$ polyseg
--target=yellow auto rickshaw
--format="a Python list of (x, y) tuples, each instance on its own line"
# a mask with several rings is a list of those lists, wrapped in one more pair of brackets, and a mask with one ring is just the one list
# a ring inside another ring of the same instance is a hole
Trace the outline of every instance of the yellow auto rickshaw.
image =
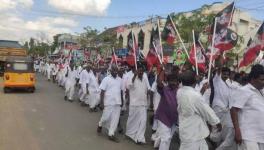
[(32, 59), (28, 57), (8, 57), (6, 60), (4, 70), (4, 77), (3, 75), (4, 81), (3, 88), (5, 93), (11, 92), (12, 89), (25, 89), (33, 93), (35, 90), (35, 84), (36, 82), (34, 70), (34, 64), (33, 59)]

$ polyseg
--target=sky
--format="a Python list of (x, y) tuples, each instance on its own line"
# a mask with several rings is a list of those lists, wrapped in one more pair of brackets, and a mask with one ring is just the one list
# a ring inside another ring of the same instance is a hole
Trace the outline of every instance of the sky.
[[(105, 27), (113, 27), (133, 22), (137, 22), (145, 20), (152, 16), (158, 15), (164, 17), (170, 13), (175, 12), (184, 12), (193, 10), (199, 8), (203, 5), (207, 4), (211, 4), (215, 2), (232, 2), (228, 0), (162, 0), (0, 0), (0, 39), (11, 40), (17, 40), (21, 42), (27, 41), (31, 37), (38, 39), (46, 40), (46, 42), (52, 42), (52, 36), (59, 33), (70, 33), (74, 34), (82, 32), (84, 26), (90, 26), (99, 30), (99, 31), (103, 31)], [(236, 0), (235, 2), (237, 7), (251, 14), (255, 18), (259, 20), (264, 20), (264, 0)]]

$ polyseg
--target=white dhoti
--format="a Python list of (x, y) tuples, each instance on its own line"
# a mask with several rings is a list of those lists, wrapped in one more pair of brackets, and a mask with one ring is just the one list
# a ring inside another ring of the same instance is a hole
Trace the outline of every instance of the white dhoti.
[(75, 84), (69, 81), (70, 82), (67, 81), (65, 85), (65, 97), (66, 95), (69, 100), (73, 100), (74, 93), (75, 89)]
[(208, 150), (208, 146), (204, 138), (203, 140), (199, 140), (194, 142), (181, 142), (180, 149), (178, 150)]
[(90, 91), (89, 96), (88, 96), (90, 108), (95, 108), (100, 102), (100, 92), (98, 91)]
[(85, 98), (87, 94), (87, 89), (86, 84), (81, 84), (81, 88), (80, 91), (81, 89), (80, 95), (81, 93), (80, 97), (80, 101), (84, 102), (85, 100)]
[(51, 78), (51, 70), (47, 70), (47, 77), (49, 81)]
[[(219, 118), (223, 127), (220, 133), (216, 133), (214, 129), (210, 136), (213, 141), (217, 143), (218, 143), (218, 148), (217, 146), (216, 150), (232, 150), (237, 149), (237, 145), (234, 140), (235, 136), (234, 129), (232, 123), (229, 109), (218, 107), (220, 106), (214, 106), (213, 108), (216, 114)], [(215, 138), (212, 138), (213, 137)]]
[(264, 143), (259, 143), (251, 141), (243, 140), (241, 144), (241, 145), (238, 146), (238, 150), (264, 150)]
[(111, 106), (105, 106), (103, 112), (102, 116), (99, 122), (99, 126), (108, 129), (108, 134), (109, 136), (113, 136), (117, 128), (120, 116), (120, 113), (121, 109), (120, 105), (113, 105)]
[(145, 106), (130, 106), (129, 109), (129, 114), (127, 122), (126, 135), (136, 142), (140, 142), (145, 143), (145, 133), (147, 121), (147, 107)]
[[(174, 134), (177, 129), (177, 127), (178, 126), (174, 125), (170, 128), (164, 124), (160, 121), (158, 121), (158, 127), (157, 132), (160, 138), (158, 139), (161, 141), (157, 143), (160, 143), (159, 146), (159, 150), (169, 150), (170, 146), (171, 140)], [(156, 143), (158, 142), (154, 142)]]

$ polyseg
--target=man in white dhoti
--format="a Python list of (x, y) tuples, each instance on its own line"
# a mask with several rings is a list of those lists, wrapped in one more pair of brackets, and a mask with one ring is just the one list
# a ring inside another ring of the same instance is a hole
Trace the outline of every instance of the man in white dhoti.
[(51, 78), (51, 73), (52, 67), (50, 62), (49, 61), (46, 65), (46, 68), (47, 78), (49, 82)]
[(74, 90), (75, 92), (76, 77), (77, 73), (75, 69), (74, 71), (74, 65), (72, 64), (71, 63), (69, 68), (68, 66), (66, 73), (65, 78), (66, 76), (65, 91), (65, 95), (64, 100), (70, 100), (68, 101), (73, 102)]
[(144, 81), (143, 74), (144, 74), (143, 67), (138, 65), (138, 69), (134, 74), (133, 78), (130, 78), (128, 82), (129, 96), (130, 94), (129, 103), (129, 114), (127, 122), (126, 131), (126, 136), (130, 137), (135, 142), (138, 144), (142, 144), (146, 142), (145, 139), (145, 135), (147, 120), (147, 95), (149, 87), (148, 83)]
[(223, 68), (220, 66), (215, 75), (213, 79), (214, 92), (214, 96), (212, 104), (212, 107), (216, 114), (219, 118), (223, 126), (223, 130), (221, 132), (219, 137), (211, 138), (216, 135), (214, 131), (210, 138), (215, 142), (217, 142), (218, 146), (216, 150), (231, 150), (236, 149), (236, 144), (233, 139), (234, 139), (234, 130), (231, 119), (230, 112), (229, 103), (230, 105), (230, 97), (232, 90), (231, 86), (228, 83), (230, 76), (231, 72), (229, 68), (223, 67)]
[(118, 70), (116, 66), (113, 66), (111, 70), (111, 75), (108, 76), (104, 78), (99, 87), (101, 89), (100, 100), (102, 104), (101, 107), (103, 107), (103, 113), (98, 125), (97, 132), (101, 134), (102, 128), (103, 127), (104, 127), (109, 130), (108, 131), (108, 136), (110, 141), (111, 140), (115, 142), (119, 142), (119, 141), (114, 135), (117, 128), (120, 116), (122, 100), (122, 87), (121, 78), (117, 76)]
[(96, 70), (97, 69), (93, 68), (90, 74), (90, 83), (88, 87), (89, 93), (89, 102), (90, 112), (95, 112), (97, 111), (96, 107), (100, 102), (100, 92), (98, 80), (97, 76), (95, 76), (96, 72)]
[(85, 105), (85, 101), (87, 105), (88, 104), (87, 101), (88, 103), (87, 99), (89, 94), (89, 89), (88, 89), (91, 79), (91, 73), (90, 75), (91, 70), (91, 66), (89, 65), (87, 65), (80, 74), (80, 78), (79, 83), (81, 85), (81, 89), (79, 90), (82, 90), (78, 93), (80, 93), (80, 101), (83, 107)]
[(179, 125), (179, 131), (181, 143), (180, 150), (208, 150), (208, 146), (205, 140), (209, 134), (209, 130), (207, 124), (208, 123), (213, 126), (217, 126), (218, 130), (221, 130), (221, 125), (219, 119), (211, 108), (207, 104), (203, 102), (203, 98), (201, 94), (194, 89), (196, 83), (195, 76), (195, 72), (188, 70), (181, 74), (182, 87), (178, 89), (177, 96), (178, 105)]
[(264, 95), (263, 91), (264, 85), (264, 67), (260, 65), (253, 66), (249, 75), (249, 83), (246, 85), (240, 88), (232, 94), (233, 100), (231, 111), (231, 115), (233, 123), (235, 130), (235, 140), (238, 145), (238, 150), (264, 150)]

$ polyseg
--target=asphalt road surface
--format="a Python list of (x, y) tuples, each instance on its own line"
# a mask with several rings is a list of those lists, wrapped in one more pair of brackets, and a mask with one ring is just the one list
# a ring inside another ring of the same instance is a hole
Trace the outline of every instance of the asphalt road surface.
[[(71, 103), (63, 100), (64, 94), (63, 89), (52, 83), (47, 81), (42, 76), (38, 76), (37, 84), (35, 93), (28, 93), (20, 91), (13, 92), (5, 95), (1, 89), (0, 96), (0, 150), (125, 150), (149, 150), (153, 149), (150, 140), (150, 126), (146, 134), (148, 144), (144, 145), (136, 145), (122, 134), (118, 134), (118, 138), (120, 139), (120, 143), (114, 143), (108, 140), (106, 133), (98, 136), (96, 132), (97, 124), (101, 116), (101, 112), (94, 113), (90, 113), (87, 107), (81, 107), (77, 101)], [(125, 126), (126, 117), (122, 117), (123, 121), (122, 125)], [(170, 149), (178, 149), (174, 146)], [(173, 141), (173, 145), (175, 145), (176, 141)]]

